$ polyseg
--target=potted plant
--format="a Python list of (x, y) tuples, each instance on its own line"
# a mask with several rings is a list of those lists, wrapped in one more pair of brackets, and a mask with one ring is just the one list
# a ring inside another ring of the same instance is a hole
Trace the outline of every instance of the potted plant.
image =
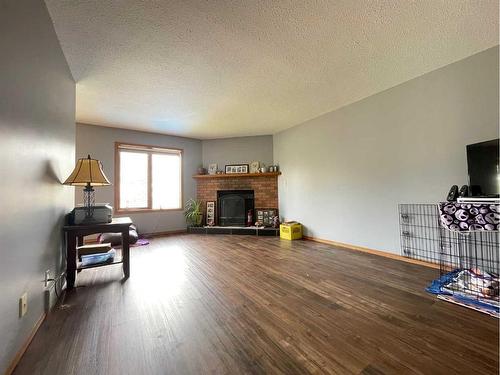
[(203, 216), (202, 209), (202, 202), (191, 198), (187, 201), (186, 206), (185, 215), (188, 225), (197, 227), (201, 225)]

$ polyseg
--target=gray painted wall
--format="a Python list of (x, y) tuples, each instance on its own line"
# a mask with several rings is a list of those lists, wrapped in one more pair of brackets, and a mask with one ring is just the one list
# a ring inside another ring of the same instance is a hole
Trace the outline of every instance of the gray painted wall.
[[(35, 0), (8, 0), (0, 2), (0, 48), (3, 57), (0, 61), (0, 162), (0, 224), (0, 373), (3, 373), (31, 332), (44, 311), (44, 270), (51, 270), (52, 275), (60, 273), (62, 268), (62, 237), (61, 228), (64, 216), (74, 204), (73, 188), (61, 185), (74, 166), (75, 118), (75, 85), (60, 47), (44, 2)], [(28, 292), (28, 313), (22, 318), (18, 317), (18, 301), (23, 292)]]
[(286, 218), (303, 222), (307, 235), (391, 252), (399, 254), (398, 216), (397, 203), (433, 203), (444, 199), (451, 185), (467, 184), (467, 173), (465, 145), (499, 137), (498, 46), (422, 76), (390, 89), (282, 132), (274, 135), (274, 160), (279, 162), (283, 175), (279, 178), (280, 212)]
[(241, 137), (221, 139), (205, 140), (202, 141), (202, 158), (203, 166), (207, 168), (209, 163), (217, 163), (220, 170), (224, 170), (225, 164), (237, 164), (241, 163), (248, 164), (253, 161), (259, 161), (267, 166), (273, 165), (273, 138), (271, 135), (263, 136)]
[[(183, 201), (186, 202), (190, 198), (196, 196), (196, 182), (192, 177), (201, 163), (202, 158), (201, 141), (192, 139), (151, 133), (81, 124), (76, 125), (76, 158), (85, 157), (89, 154), (103, 163), (104, 172), (113, 185), (115, 183), (114, 174), (114, 158), (115, 142), (125, 142), (137, 144), (143, 144), (183, 149)], [(186, 225), (183, 211), (164, 211), (162, 212), (134, 213), (125, 215), (131, 217), (141, 233), (152, 233), (185, 229)], [(96, 202), (106, 202), (114, 206), (114, 186), (96, 187)], [(82, 189), (77, 188), (75, 193), (77, 203), (82, 203)]]

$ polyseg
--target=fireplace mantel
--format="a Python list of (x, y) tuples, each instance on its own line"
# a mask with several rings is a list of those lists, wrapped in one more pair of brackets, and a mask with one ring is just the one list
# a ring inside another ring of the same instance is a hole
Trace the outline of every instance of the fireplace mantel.
[(254, 190), (254, 205), (255, 209), (278, 209), (278, 178), (282, 172), (269, 172), (267, 173), (226, 174), (204, 175), (195, 175), (192, 177), (196, 180), (197, 188), (197, 199), (202, 201), (204, 211), (206, 201), (212, 201), (217, 202), (218, 194), (216, 192), (226, 190)]
[(198, 179), (222, 179), (234, 178), (257, 177), (272, 177), (281, 175), (281, 172), (267, 172), (265, 173), (244, 173), (222, 174), (215, 174), (193, 175), (193, 178)]

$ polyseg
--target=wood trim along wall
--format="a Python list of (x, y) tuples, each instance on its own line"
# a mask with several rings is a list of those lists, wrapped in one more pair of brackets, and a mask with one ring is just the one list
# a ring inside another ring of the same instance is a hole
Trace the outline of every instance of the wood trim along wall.
[(153, 209), (145, 208), (121, 209), (117, 209), (113, 206), (114, 212), (114, 214), (121, 215), (126, 215), (132, 213), (140, 213), (161, 212), (167, 212), (180, 211), (184, 211), (184, 208), (166, 209)]
[(22, 357), (26, 351), (38, 330), (45, 319), (46, 317), (46, 313), (43, 313), (36, 323), (32, 331), (29, 336), (21, 347), (16, 354), (8, 368), (6, 370), (5, 375), (11, 375), (17, 366)]
[(388, 258), (409, 263), (428, 267), (430, 268), (439, 269), (439, 265), (423, 261), (407, 258), (400, 255), (395, 254), (387, 252), (363, 247), (344, 243), (307, 236), (304, 236), (303, 239), (325, 244), (331, 245), (337, 247), (371, 254)]
[(181, 230), (164, 231), (160, 232), (146, 233), (140, 234), (145, 238), (150, 238), (166, 236), (174, 235), (179, 234), (183, 234), (187, 233), (187, 229), (183, 229)]

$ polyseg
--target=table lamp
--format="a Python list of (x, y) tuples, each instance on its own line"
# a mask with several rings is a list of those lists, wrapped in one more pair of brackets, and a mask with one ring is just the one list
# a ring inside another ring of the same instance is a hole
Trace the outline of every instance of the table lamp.
[(84, 196), (85, 221), (92, 222), (95, 203), (95, 192), (92, 186), (104, 186), (111, 185), (103, 171), (101, 162), (95, 159), (91, 159), (89, 154), (88, 158), (79, 158), (73, 171), (63, 184), (74, 186), (86, 186), (83, 190)]

